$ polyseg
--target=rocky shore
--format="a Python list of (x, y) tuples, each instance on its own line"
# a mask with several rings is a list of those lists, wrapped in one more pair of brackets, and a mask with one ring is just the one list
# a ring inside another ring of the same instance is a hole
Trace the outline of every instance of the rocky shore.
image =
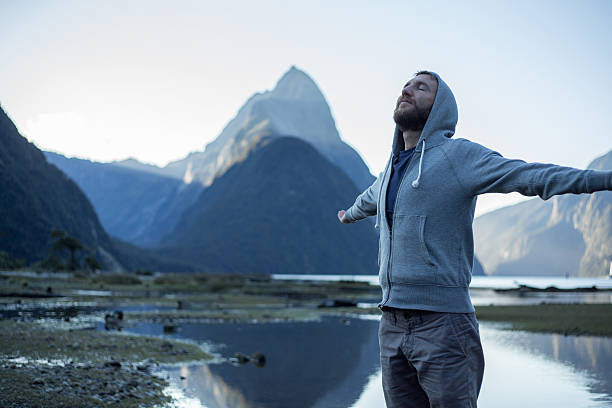
[(30, 322), (16, 322), (5, 320), (0, 322), (0, 407), (39, 407), (43, 408), (64, 407), (151, 407), (168, 405), (172, 399), (163, 392), (168, 383), (154, 373), (157, 365), (191, 361), (207, 361), (212, 357), (195, 344), (153, 337), (125, 335), (114, 332), (103, 332), (92, 330), (53, 329)]
[[(139, 274), (35, 273), (0, 273), (0, 336), (0, 407), (157, 407), (172, 406), (173, 401), (165, 392), (169, 383), (155, 374), (157, 365), (194, 361), (199, 362), (207, 361), (212, 357), (196, 344), (174, 340), (169, 337), (152, 337), (124, 334), (130, 327), (144, 322), (162, 325), (164, 334), (174, 334), (181, 323), (205, 321), (230, 322), (271, 322), (292, 320), (313, 320), (328, 314), (378, 313), (377, 309), (357, 307), (357, 302), (377, 302), (380, 289), (363, 282), (287, 282), (260, 275)], [(103, 322), (107, 331), (98, 330)]]
[[(330, 315), (381, 314), (376, 305), (380, 298), (380, 288), (363, 282), (282, 281), (264, 275), (106, 274), (66, 273), (60, 274), (0, 273), (0, 407), (161, 407), (174, 405), (167, 392), (169, 383), (157, 375), (159, 365), (190, 362), (208, 362), (212, 356), (197, 344), (173, 339), (182, 324), (196, 322), (234, 323), (238, 322), (265, 323), (288, 321), (311, 321)], [(612, 305), (564, 305), (506, 306), (478, 306), (475, 313), (480, 321), (505, 322), (510, 329), (567, 334), (612, 336)], [(161, 325), (165, 337), (152, 337), (123, 333), (142, 323)]]
[(0, 367), (0, 403), (3, 408), (32, 407), (103, 407), (107, 406), (120, 407), (160, 406), (170, 402), (171, 398), (163, 393), (164, 389), (167, 385), (166, 381), (150, 373), (148, 366), (131, 365), (112, 362), (93, 364), (80, 364), (70, 363), (63, 365), (43, 364), (36, 362), (17, 363), (5, 360)]

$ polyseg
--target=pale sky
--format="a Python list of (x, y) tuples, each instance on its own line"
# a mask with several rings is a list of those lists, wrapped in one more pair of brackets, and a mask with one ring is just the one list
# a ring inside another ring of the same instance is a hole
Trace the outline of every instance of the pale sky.
[[(0, 103), (23, 135), (42, 149), (98, 161), (110, 161), (132, 157), (162, 166), (200, 149), (214, 139), (252, 93), (269, 90), (292, 64), (312, 76), (328, 100), (341, 137), (361, 154), (374, 175), (381, 171), (389, 155), (393, 128), (392, 109), (402, 86), (417, 69), (436, 70), (452, 88), (459, 104), (459, 121), (456, 136), (471, 139), (510, 157), (580, 167), (612, 149), (612, 23), (612, 1), (369, 1), (156, 1), (114, 0), (68, 1), (0, 0)], [(485, 197), (479, 200), (478, 214), (515, 201), (516, 197)]]

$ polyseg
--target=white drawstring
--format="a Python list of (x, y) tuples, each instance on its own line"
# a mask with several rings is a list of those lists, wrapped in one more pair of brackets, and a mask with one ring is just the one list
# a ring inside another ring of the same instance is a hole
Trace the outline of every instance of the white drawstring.
[(422, 140), (422, 147), (421, 156), (419, 162), (419, 169), (417, 178), (413, 181), (411, 185), (415, 189), (419, 187), (419, 181), (421, 176), (422, 166), (425, 149), (425, 140)]

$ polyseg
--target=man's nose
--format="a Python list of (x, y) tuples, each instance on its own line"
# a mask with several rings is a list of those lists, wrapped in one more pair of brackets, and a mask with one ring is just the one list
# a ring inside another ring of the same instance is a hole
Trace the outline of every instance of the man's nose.
[(408, 96), (412, 97), (413, 95), (413, 90), (411, 86), (405, 86), (402, 90), (402, 95), (404, 96)]

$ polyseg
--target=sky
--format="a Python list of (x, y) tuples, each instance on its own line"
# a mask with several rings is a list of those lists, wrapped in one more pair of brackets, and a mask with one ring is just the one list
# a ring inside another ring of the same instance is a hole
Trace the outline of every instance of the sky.
[[(161, 166), (202, 149), (217, 136), (250, 95), (270, 89), (293, 64), (310, 75), (326, 96), (342, 139), (358, 151), (375, 176), (382, 170), (390, 152), (393, 129), (392, 110), (403, 84), (419, 69), (437, 71), (454, 92), (460, 109), (456, 136), (476, 141), (508, 157), (584, 168), (594, 159), (612, 150), (612, 23), (612, 1), (561, 1), (363, 1), (357, 0), (261, 1), (139, 1), (0, 0), (0, 103), (22, 134), (41, 149), (102, 162), (132, 158)], [(488, 195), (479, 199), (477, 215), (522, 199), (517, 195)]]

